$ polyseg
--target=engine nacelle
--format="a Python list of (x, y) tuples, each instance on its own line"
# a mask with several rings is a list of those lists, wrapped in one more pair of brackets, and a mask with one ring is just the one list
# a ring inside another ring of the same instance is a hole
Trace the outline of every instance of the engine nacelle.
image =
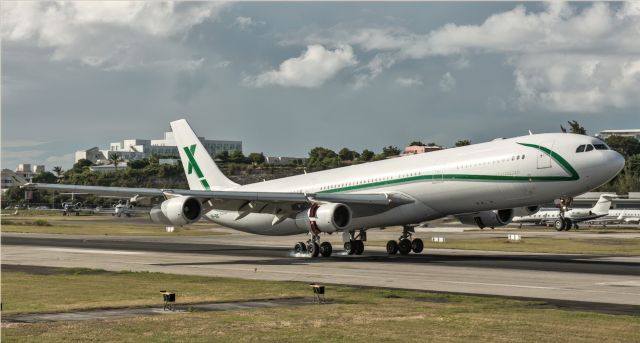
[(150, 212), (150, 216), (153, 222), (166, 225), (179, 226), (190, 224), (199, 220), (202, 214), (202, 205), (197, 198), (184, 196), (180, 196), (163, 201), (160, 205), (152, 208)]
[(327, 233), (342, 231), (350, 228), (352, 217), (352, 211), (347, 205), (339, 203), (327, 203), (325, 204), (314, 204), (306, 211), (299, 214), (296, 218), (296, 223), (298, 227), (308, 229), (314, 233), (326, 232)]
[(536, 213), (540, 210), (540, 206), (535, 205), (535, 206), (518, 207), (513, 209), (514, 211), (514, 216), (522, 217), (524, 216), (528, 216)]
[(477, 226), (482, 229), (486, 227), (491, 227), (504, 226), (510, 223), (514, 216), (514, 209), (501, 209), (503, 210), (483, 211), (476, 213), (456, 216), (462, 224), (469, 225), (473, 225)]

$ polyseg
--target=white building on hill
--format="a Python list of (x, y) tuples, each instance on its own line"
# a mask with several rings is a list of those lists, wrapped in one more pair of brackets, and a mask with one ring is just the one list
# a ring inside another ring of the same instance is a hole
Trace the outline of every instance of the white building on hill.
[[(168, 157), (179, 158), (179, 154), (177, 148), (172, 132), (165, 132), (163, 139), (127, 139), (120, 142), (110, 143), (109, 148), (105, 150), (101, 150), (97, 147), (86, 150), (77, 151), (75, 154), (75, 163), (81, 159), (85, 159), (98, 164), (108, 163), (109, 158), (112, 154), (116, 154), (124, 161), (140, 159), (149, 157), (153, 155)], [(208, 140), (203, 137), (198, 137), (207, 151), (211, 156), (215, 156), (223, 151), (227, 151), (230, 153), (234, 151), (242, 151), (242, 141)]]

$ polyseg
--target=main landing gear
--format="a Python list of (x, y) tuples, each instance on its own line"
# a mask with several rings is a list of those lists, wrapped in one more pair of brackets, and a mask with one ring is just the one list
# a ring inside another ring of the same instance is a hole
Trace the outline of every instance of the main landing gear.
[(307, 241), (307, 243), (301, 242), (296, 243), (294, 247), (294, 252), (298, 254), (308, 254), (312, 257), (316, 257), (320, 256), (325, 257), (330, 257), (333, 251), (332, 246), (330, 242), (326, 242), (319, 243), (320, 239), (318, 234), (312, 234), (312, 238)]
[(363, 242), (366, 241), (366, 231), (362, 229), (356, 233), (356, 231), (344, 232), (343, 237), (344, 244), (343, 246), (345, 251), (349, 255), (362, 255), (364, 251), (365, 247)]
[(403, 226), (403, 232), (398, 241), (392, 240), (388, 241), (386, 247), (387, 252), (389, 255), (393, 255), (399, 252), (402, 255), (407, 255), (412, 251), (415, 253), (420, 253), (423, 251), (424, 245), (423, 241), (420, 238), (412, 239), (412, 235), (414, 232), (414, 228), (409, 226)]

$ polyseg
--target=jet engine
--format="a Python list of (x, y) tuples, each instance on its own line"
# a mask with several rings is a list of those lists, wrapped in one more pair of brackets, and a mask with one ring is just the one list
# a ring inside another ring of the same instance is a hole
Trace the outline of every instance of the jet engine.
[(482, 229), (486, 227), (490, 227), (503, 226), (509, 224), (514, 216), (514, 209), (500, 209), (502, 210), (483, 211), (475, 213), (469, 214), (460, 215), (456, 216), (462, 224), (469, 225), (475, 225)]
[(202, 204), (197, 198), (184, 196), (180, 196), (163, 201), (160, 205), (152, 208), (150, 212), (150, 216), (153, 222), (166, 225), (179, 226), (190, 224), (199, 220), (202, 214)]
[(296, 223), (298, 227), (308, 229), (315, 233), (325, 232), (329, 233), (333, 232), (346, 230), (350, 227), (352, 216), (352, 211), (347, 205), (339, 203), (327, 203), (323, 204), (314, 204), (306, 211), (300, 213), (296, 218)]
[(534, 214), (538, 212), (540, 208), (540, 206), (534, 205), (535, 206), (530, 206), (514, 208), (514, 216), (522, 217), (524, 216), (528, 216)]

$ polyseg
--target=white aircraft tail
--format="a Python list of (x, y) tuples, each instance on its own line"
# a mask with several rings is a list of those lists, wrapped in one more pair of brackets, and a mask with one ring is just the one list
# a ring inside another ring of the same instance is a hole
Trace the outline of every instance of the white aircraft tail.
[(591, 210), (594, 214), (599, 215), (607, 215), (611, 206), (612, 200), (612, 198), (616, 197), (616, 195), (610, 194), (602, 194), (599, 199), (597, 203), (595, 205)]
[(185, 171), (190, 189), (193, 190), (221, 190), (239, 186), (229, 179), (221, 172), (188, 123), (184, 118), (170, 123), (179, 152), (183, 167)]

